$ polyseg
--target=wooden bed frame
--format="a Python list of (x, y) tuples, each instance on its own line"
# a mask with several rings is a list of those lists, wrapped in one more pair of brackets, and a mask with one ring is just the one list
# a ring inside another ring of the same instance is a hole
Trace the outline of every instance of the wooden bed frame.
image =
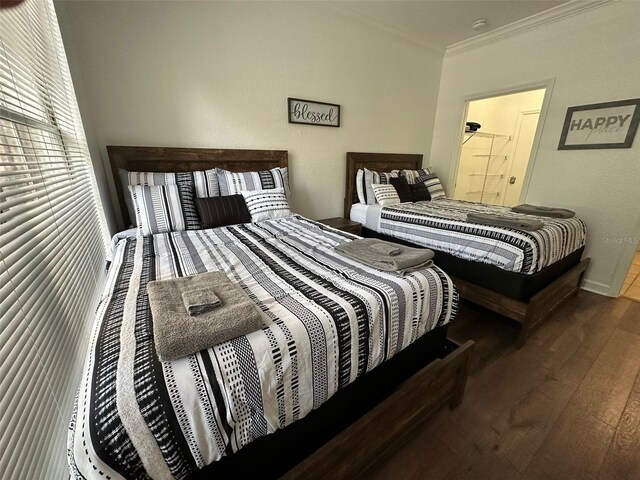
[[(471, 362), (474, 343), (470, 341), (460, 345), (448, 339), (443, 346), (449, 354), (431, 362), (405, 381), (388, 397), (300, 463), (284, 476), (289, 479), (356, 478), (381, 459), (416, 426), (436, 410), (448, 402), (452, 409), (461, 403)], [(288, 152), (281, 150), (230, 150), (216, 149), (119, 146), (107, 146), (110, 161), (123, 219), (128, 221), (128, 213), (124, 200), (124, 190), (120, 181), (119, 168), (131, 171), (162, 172), (188, 172), (218, 167), (237, 172), (262, 170), (288, 166)], [(208, 474), (206, 467), (194, 477)]]
[[(487, 288), (456, 277), (452, 277), (461, 297), (471, 302), (479, 305), (519, 322), (521, 327), (516, 347), (521, 348), (525, 343), (531, 332), (538, 326), (559, 306), (569, 297), (576, 294), (580, 287), (585, 272), (590, 262), (590, 258), (585, 258), (558, 277), (541, 290), (526, 301), (517, 300)], [(344, 204), (344, 218), (350, 218), (351, 206), (359, 201), (356, 188), (356, 174), (358, 169), (365, 168), (371, 170), (387, 172), (396, 169), (407, 169), (416, 170), (422, 168), (422, 154), (415, 154), (346, 152), (346, 192)]]

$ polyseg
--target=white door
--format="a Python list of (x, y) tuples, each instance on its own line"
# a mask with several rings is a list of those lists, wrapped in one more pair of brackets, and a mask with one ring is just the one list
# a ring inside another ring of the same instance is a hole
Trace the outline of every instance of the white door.
[(514, 144), (511, 168), (507, 179), (503, 205), (507, 206), (513, 206), (519, 204), (520, 197), (524, 179), (529, 161), (540, 114), (539, 110), (534, 112), (520, 112), (521, 116), (514, 139)]

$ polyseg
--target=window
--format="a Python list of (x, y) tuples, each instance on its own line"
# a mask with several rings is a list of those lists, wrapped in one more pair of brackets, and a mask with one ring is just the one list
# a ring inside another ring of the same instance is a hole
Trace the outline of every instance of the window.
[(104, 276), (106, 228), (97, 193), (96, 185), (53, 5), (51, 0), (28, 0), (16, 6), (0, 9), (0, 377), (2, 396), (0, 408), (0, 446), (2, 453), (0, 468), (4, 478), (63, 478), (67, 476), (66, 435), (76, 390), (78, 386), (94, 313)]

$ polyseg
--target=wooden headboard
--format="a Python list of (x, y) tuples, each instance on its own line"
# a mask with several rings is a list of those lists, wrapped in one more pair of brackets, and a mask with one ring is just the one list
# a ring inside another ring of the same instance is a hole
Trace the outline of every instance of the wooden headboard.
[(111, 146), (107, 146), (107, 150), (116, 188), (120, 208), (125, 225), (135, 223), (135, 219), (130, 219), (124, 199), (124, 188), (120, 181), (119, 168), (129, 171), (152, 172), (183, 172), (205, 170), (217, 167), (236, 172), (267, 170), (278, 167), (288, 167), (288, 152), (284, 150), (251, 150), (165, 147)]
[(356, 176), (358, 169), (365, 168), (376, 171), (383, 172), (388, 172), (398, 169), (417, 170), (422, 168), (423, 154), (417, 154), (375, 153), (347, 152), (346, 157), (346, 192), (344, 204), (344, 218), (349, 218), (352, 204), (358, 203), (358, 199), (356, 185)]

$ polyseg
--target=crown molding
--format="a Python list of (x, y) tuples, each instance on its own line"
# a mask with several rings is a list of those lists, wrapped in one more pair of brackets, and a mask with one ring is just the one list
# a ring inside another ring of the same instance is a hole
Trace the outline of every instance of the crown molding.
[(426, 42), (417, 36), (411, 34), (403, 30), (378, 21), (368, 15), (355, 10), (345, 5), (341, 5), (330, 2), (300, 2), (299, 4), (327, 14), (337, 15), (344, 20), (349, 22), (376, 32), (386, 34), (387, 37), (406, 43), (418, 48), (440, 55), (444, 54), (445, 49), (437, 47), (433, 43)]
[(500, 41), (541, 27), (564, 19), (590, 11), (597, 8), (611, 4), (619, 0), (573, 0), (514, 22), (491, 31), (451, 45), (446, 48), (445, 57), (449, 57)]

